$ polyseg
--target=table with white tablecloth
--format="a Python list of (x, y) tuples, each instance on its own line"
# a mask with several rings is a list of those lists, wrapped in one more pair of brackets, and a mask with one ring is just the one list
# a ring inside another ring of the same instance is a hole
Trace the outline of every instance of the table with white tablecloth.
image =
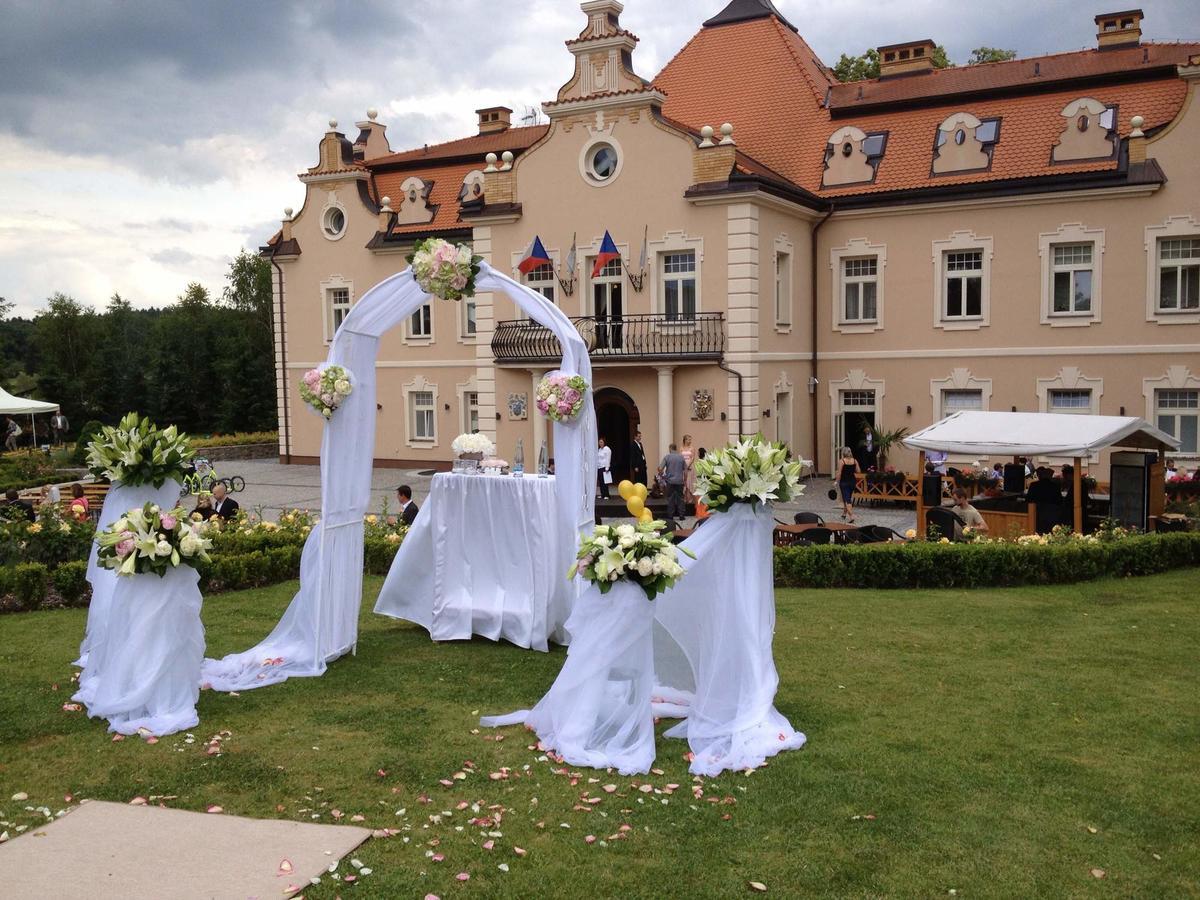
[(468, 639), (473, 635), (505, 640), (522, 647), (546, 651), (549, 642), (566, 643), (564, 627), (576, 591), (565, 575), (574, 558), (575, 536), (561, 527), (557, 517), (554, 477), (442, 473), (433, 477), (430, 494), (401, 545), (375, 607), (377, 613), (422, 624), (434, 640)]

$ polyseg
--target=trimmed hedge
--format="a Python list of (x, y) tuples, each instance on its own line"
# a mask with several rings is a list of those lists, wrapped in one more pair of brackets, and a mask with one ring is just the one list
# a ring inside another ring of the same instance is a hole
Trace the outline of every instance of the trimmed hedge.
[(55, 590), (66, 605), (71, 606), (87, 606), (86, 600), (90, 598), (90, 586), (87, 580), (87, 561), (78, 560), (61, 564), (51, 572), (49, 576)]
[(1004, 541), (969, 544), (912, 543), (775, 548), (774, 564), (776, 587), (822, 588), (968, 588), (1080, 582), (1105, 577), (1141, 576), (1189, 566), (1200, 566), (1200, 532), (1141, 535), (1110, 542), (1076, 542), (1054, 545), (1020, 545)]

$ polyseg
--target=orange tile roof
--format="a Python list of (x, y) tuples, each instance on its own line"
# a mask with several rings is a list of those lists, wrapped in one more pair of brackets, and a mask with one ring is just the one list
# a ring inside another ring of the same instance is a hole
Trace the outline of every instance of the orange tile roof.
[(543, 124), (528, 126), (515, 126), (502, 131), (475, 135), (442, 143), (394, 153), (367, 161), (365, 165), (370, 169), (410, 163), (431, 162), (466, 156), (478, 156), (481, 169), (485, 155), (489, 152), (501, 153), (505, 150), (516, 152), (526, 149), (545, 135), (550, 126)]
[[(842, 85), (837, 83), (804, 41), (773, 15), (701, 29), (652, 81), (667, 95), (664, 114), (692, 129), (731, 121), (739, 151), (807, 191), (830, 197), (1117, 169), (1116, 159), (1051, 165), (1051, 152), (1063, 127), (1062, 108), (1082, 95), (1118, 106), (1119, 134), (1128, 136), (1130, 116), (1142, 115), (1149, 130), (1174, 119), (1186, 97), (1186, 84), (1163, 66), (1186, 62), (1200, 44), (1151, 44), (1127, 49), (1079, 52)], [(1001, 132), (989, 170), (932, 176), (931, 169), (937, 125), (958, 110), (983, 118), (1002, 117)], [(888, 142), (874, 183), (823, 189), (824, 155), (829, 135), (846, 124), (867, 132), (888, 131)], [(1037, 69), (1042, 87), (1015, 95)], [(1143, 65), (1146, 77), (1135, 80)]]
[(389, 234), (413, 234), (469, 228), (459, 217), (459, 202), (458, 197), (464, 178), (471, 170), (483, 168), (483, 162), (473, 162), (423, 167), (419, 170), (403, 169), (376, 173), (374, 192), (377, 200), (385, 196), (392, 200), (392, 209), (400, 210), (401, 184), (414, 174), (433, 184), (428, 199), (428, 205), (437, 207), (433, 220), (425, 224), (394, 226)]

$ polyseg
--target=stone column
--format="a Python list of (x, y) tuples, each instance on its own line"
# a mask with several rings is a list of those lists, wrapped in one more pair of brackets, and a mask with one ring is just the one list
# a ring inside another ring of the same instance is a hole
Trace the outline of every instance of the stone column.
[[(658, 377), (658, 405), (659, 461), (667, 452), (670, 444), (674, 438), (673, 429), (673, 366), (656, 366)], [(648, 460), (648, 467), (652, 468), (657, 464), (657, 460)]]
[(532, 378), (527, 409), (527, 414), (533, 423), (533, 444), (527, 457), (531, 459), (536, 467), (537, 455), (543, 440), (547, 440), (548, 453), (553, 454), (548, 439), (547, 419), (535, 407), (537, 389), (540, 381), (545, 375), (548, 370), (535, 368), (530, 370)]

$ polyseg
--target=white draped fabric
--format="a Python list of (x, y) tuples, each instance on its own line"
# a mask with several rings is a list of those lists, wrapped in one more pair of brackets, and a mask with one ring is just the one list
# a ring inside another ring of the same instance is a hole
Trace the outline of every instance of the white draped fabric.
[(726, 513), (716, 513), (683, 544), (697, 556), (694, 560), (681, 555), (680, 562), (687, 574), (656, 600), (655, 656), (657, 715), (674, 716), (686, 713), (686, 719), (665, 733), (667, 737), (686, 738), (694, 755), (690, 772), (712, 777), (724, 770), (755, 768), (780, 751), (802, 747), (806, 740), (773, 705), (779, 679), (771, 651), (775, 617), (772, 554), (773, 517), (771, 507), (739, 503)]
[(376, 613), (415, 622), (426, 628), (434, 640), (462, 640), (477, 634), (493, 640), (504, 639), (520, 647), (547, 651), (549, 639), (565, 644), (564, 625), (576, 588), (565, 576), (575, 556), (574, 532), (560, 529), (555, 508), (556, 478), (531, 475), (519, 477), (440, 473), (433, 478), (430, 495), (401, 546), (375, 606)]
[[(322, 675), (327, 663), (352, 650), (356, 643), (358, 614), (361, 603), (363, 559), (363, 516), (369, 504), (376, 421), (376, 361), (380, 336), (402, 323), (425, 303), (448, 303), (423, 292), (407, 269), (373, 286), (354, 306), (334, 336), (327, 363), (346, 366), (354, 377), (354, 390), (324, 427), (321, 451), (322, 512), (319, 524), (311, 533), (302, 552), (300, 589), (279, 624), (263, 642), (247, 651), (204, 663), (202, 679), (217, 690), (243, 690), (278, 682), (293, 676)], [(594, 406), (589, 390), (581, 416), (574, 422), (554, 426), (555, 453), (558, 460), (556, 506), (560, 529), (575, 534), (593, 524), (596, 433)], [(476, 281), (477, 292), (504, 292), (534, 320), (549, 329), (558, 339), (563, 350), (562, 372), (581, 375), (591, 383), (591, 368), (586, 345), (566, 315), (546, 298), (483, 263)]]
[(199, 674), (205, 646), (204, 631), (200, 616), (202, 600), (198, 585), (199, 573), (191, 567), (181, 566), (168, 571), (162, 578), (150, 573), (119, 577), (112, 590), (106, 638), (93, 646), (85, 678), (73, 699), (86, 705), (89, 716), (108, 718), (110, 731), (131, 735), (143, 728), (158, 737), (197, 726), (196, 704), (199, 693)]
[[(93, 540), (87, 567), (87, 579), (91, 587), (91, 591), (85, 635), (81, 643), (79, 659), (72, 664), (87, 668), (91, 648), (98, 645), (104, 638), (108, 620), (111, 596), (118, 577), (113, 570), (100, 567), (97, 561), (98, 543)], [(97, 532), (105, 529), (132, 508), (140, 508), (150, 501), (166, 509), (173, 508), (180, 500), (180, 483), (168, 479), (159, 489), (150, 484), (129, 486), (114, 482), (105, 497), (97, 524)]]
[(543, 747), (558, 753), (569, 765), (617, 769), (623, 776), (648, 772), (655, 758), (655, 740), (651, 702), (654, 672), (652, 629), (655, 608), (638, 585), (622, 580), (604, 595), (593, 585), (580, 596), (566, 625), (573, 638), (564, 664), (553, 685), (533, 709), (480, 719), (483, 726), (490, 727), (522, 723), (536, 732)]

